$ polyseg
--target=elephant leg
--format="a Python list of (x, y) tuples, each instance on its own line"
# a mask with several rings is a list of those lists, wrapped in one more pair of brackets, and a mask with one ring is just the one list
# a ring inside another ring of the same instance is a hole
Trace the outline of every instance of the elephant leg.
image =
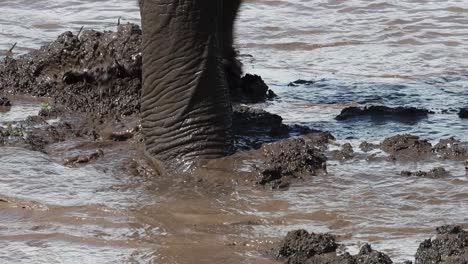
[(227, 154), (232, 144), (230, 135), (232, 110), (222, 60), (222, 42), (219, 29), (222, 19), (222, 1), (194, 0), (140, 0), (143, 36), (142, 45), (143, 69), (143, 86), (141, 100), (142, 130), (145, 137), (146, 154), (164, 162), (187, 161), (194, 159), (205, 159), (216, 158)]
[(223, 9), (222, 30), (221, 34), (223, 41), (223, 62), (226, 74), (228, 85), (231, 91), (231, 94), (235, 94), (235, 91), (240, 88), (242, 70), (240, 61), (238, 61), (236, 52), (233, 46), (234, 40), (234, 26), (237, 15), (239, 9), (241, 4), (241, 0), (223, 0)]

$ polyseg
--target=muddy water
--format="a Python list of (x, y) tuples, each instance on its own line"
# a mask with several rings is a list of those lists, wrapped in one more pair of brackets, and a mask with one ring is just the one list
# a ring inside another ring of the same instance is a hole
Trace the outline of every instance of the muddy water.
[[(468, 222), (468, 180), (460, 162), (369, 163), (365, 161), (329, 162), (329, 176), (312, 178), (285, 191), (273, 192), (248, 188), (226, 188), (198, 185), (185, 180), (163, 179), (156, 182), (149, 178), (130, 176), (128, 163), (137, 152), (125, 145), (94, 146), (89, 142), (67, 142), (50, 146), (47, 155), (18, 148), (0, 147), (0, 258), (2, 263), (173, 263), (270, 263), (260, 254), (288, 230), (302, 228), (317, 232), (329, 231), (339, 235), (349, 251), (356, 251), (361, 242), (370, 242), (397, 260), (412, 259), (419, 242), (428, 237), (437, 225)], [(355, 147), (363, 140), (377, 141), (397, 133), (413, 133), (432, 140), (453, 136), (467, 141), (468, 122), (456, 117), (456, 109), (468, 105), (468, 4), (464, 1), (312, 1), (290, 0), (279, 1), (251, 0), (244, 5), (239, 19), (237, 41), (247, 71), (260, 74), (280, 96), (280, 100), (258, 106), (282, 115), (286, 122), (303, 124), (332, 132), (340, 142), (351, 142)], [(124, 21), (138, 22), (139, 14), (134, 1), (0, 0), (0, 56), (17, 42), (14, 52), (23, 53), (53, 39), (64, 30), (78, 31), (82, 27), (113, 31), (119, 17)], [(410, 105), (431, 109), (436, 113), (418, 123), (377, 122), (370, 120), (338, 122), (333, 119), (344, 106), (370, 103), (384, 104), (390, 106)], [(102, 146), (107, 154), (96, 163), (74, 169), (61, 165), (64, 157), (81, 153)], [(9, 112), (0, 113), (0, 122), (18, 121), (38, 111), (40, 103), (19, 101)], [(397, 176), (402, 169), (425, 170), (442, 165), (452, 173), (448, 179), (423, 179)], [(298, 79), (310, 80), (310, 84), (291, 87), (287, 84)], [(246, 165), (239, 171), (252, 169)]]

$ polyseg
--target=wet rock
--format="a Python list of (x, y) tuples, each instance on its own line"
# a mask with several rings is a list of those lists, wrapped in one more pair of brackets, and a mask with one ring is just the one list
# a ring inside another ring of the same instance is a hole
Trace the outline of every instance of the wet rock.
[(450, 174), (442, 167), (436, 167), (427, 172), (423, 171), (409, 172), (411, 171), (402, 171), (401, 174), (403, 176), (415, 176), (419, 177), (436, 178), (441, 178), (446, 177)]
[(138, 112), (139, 108), (139, 96), (141, 88), (141, 57), (140, 53), (141, 39), (141, 30), (136, 24), (125, 24), (118, 27), (117, 32), (99, 32), (91, 30), (84, 31), (78, 36), (70, 32), (63, 33), (55, 41), (28, 54), (17, 58), (7, 57), (0, 64), (0, 92), (12, 94), (25, 94), (44, 97), (51, 97), (56, 105), (64, 105), (67, 110), (92, 113), (98, 115), (106, 115), (112, 113), (127, 115)]
[(343, 121), (356, 118), (368, 117), (372, 119), (383, 120), (391, 120), (403, 122), (411, 122), (416, 121), (423, 118), (427, 118), (428, 114), (434, 113), (433, 112), (423, 109), (412, 107), (399, 107), (393, 108), (385, 106), (379, 106), (371, 105), (373, 106), (357, 107), (349, 107), (342, 110), (340, 114), (336, 118), (336, 120)]
[(265, 83), (261, 77), (257, 75), (247, 74), (241, 78), (240, 83), (240, 89), (231, 89), (232, 100), (235, 102), (248, 103), (256, 103), (264, 101), (267, 99), (273, 99), (277, 95), (271, 90), (269, 88)]
[(433, 152), (437, 154), (439, 158), (443, 159), (460, 160), (464, 160), (468, 159), (468, 142), (461, 142), (460, 140), (456, 139), (453, 137), (446, 139), (442, 139), (432, 148)]
[(468, 119), (468, 108), (461, 108), (458, 114), (460, 118), (467, 119)]
[(422, 140), (417, 136), (406, 134), (402, 135), (398, 135), (387, 138), (383, 141), (381, 145), (381, 149), (388, 153), (393, 155), (397, 159), (406, 159), (415, 160), (422, 159), (426, 157), (431, 154), (432, 145), (426, 140)]
[(370, 245), (366, 244), (361, 248), (359, 253), (353, 256), (348, 253), (338, 255), (336, 251), (339, 246), (334, 235), (326, 234), (321, 234), (309, 233), (303, 229), (289, 232), (281, 243), (278, 252), (278, 258), (286, 261), (287, 264), (390, 264), (394, 262), (385, 254), (372, 249)]
[(462, 227), (453, 225), (448, 225), (437, 228), (437, 235), (435, 239), (428, 239), (421, 243), (415, 256), (415, 264), (425, 264), (429, 263), (440, 264), (456, 264), (468, 263), (468, 231), (463, 230)]
[(5, 97), (0, 97), (0, 107), (10, 107), (11, 105), (11, 103), (9, 99)]
[(355, 155), (352, 145), (349, 143), (345, 143), (344, 145), (343, 143), (342, 149), (338, 151), (334, 151), (332, 154), (335, 160), (347, 160), (352, 159)]
[(326, 158), (322, 151), (314, 146), (308, 143), (302, 138), (297, 138), (293, 139), (283, 140), (275, 143), (264, 145), (262, 150), (266, 160), (263, 168), (260, 169), (260, 178), (257, 183), (262, 185), (271, 184), (274, 186), (282, 183), (288, 181), (288, 177), (299, 178), (306, 176), (316, 175), (317, 173), (326, 172)]
[(362, 142), (359, 146), (359, 147), (362, 151), (367, 152), (371, 151), (380, 147), (379, 145), (370, 143), (366, 141)]
[(75, 166), (79, 164), (87, 163), (95, 160), (104, 155), (104, 154), (103, 150), (99, 149), (94, 152), (90, 153), (91, 154), (79, 155), (75, 156), (64, 159), (64, 165), (71, 166)]

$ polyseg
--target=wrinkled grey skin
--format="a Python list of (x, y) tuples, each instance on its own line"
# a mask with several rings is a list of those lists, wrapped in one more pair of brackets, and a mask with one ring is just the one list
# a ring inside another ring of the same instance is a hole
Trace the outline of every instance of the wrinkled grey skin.
[(228, 74), (240, 74), (231, 64), (235, 59), (233, 45), (233, 25), (241, 0), (140, 0), (143, 35), (142, 51), (143, 63), (143, 85), (141, 105), (142, 127), (146, 142), (146, 154), (165, 163), (215, 158), (228, 154), (231, 146), (231, 119), (232, 111), (227, 78)]

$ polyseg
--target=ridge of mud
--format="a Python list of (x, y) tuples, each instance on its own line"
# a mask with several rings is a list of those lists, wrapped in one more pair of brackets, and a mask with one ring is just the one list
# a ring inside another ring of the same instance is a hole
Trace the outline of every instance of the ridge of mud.
[(418, 177), (435, 178), (442, 178), (447, 176), (450, 174), (442, 167), (438, 167), (434, 168), (429, 171), (418, 171), (414, 172), (408, 171), (402, 171), (401, 174), (403, 176), (414, 176)]
[(424, 118), (427, 118), (428, 114), (434, 113), (428, 110), (414, 107), (396, 107), (394, 108), (385, 106), (375, 105), (369, 105), (371, 106), (357, 107), (350, 107), (344, 108), (341, 112), (335, 119), (339, 121), (345, 121), (351, 119), (367, 117), (372, 119), (385, 120), (390, 120), (402, 122), (410, 122), (417, 121)]
[(376, 250), (373, 250), (369, 244), (366, 244), (362, 246), (358, 254), (353, 256), (348, 253), (338, 255), (337, 250), (339, 246), (334, 235), (328, 234), (321, 234), (309, 233), (305, 230), (295, 230), (288, 233), (281, 243), (278, 252), (277, 258), (285, 261), (286, 264), (371, 264), (389, 264), (393, 263), (389, 257), (385, 254)]

